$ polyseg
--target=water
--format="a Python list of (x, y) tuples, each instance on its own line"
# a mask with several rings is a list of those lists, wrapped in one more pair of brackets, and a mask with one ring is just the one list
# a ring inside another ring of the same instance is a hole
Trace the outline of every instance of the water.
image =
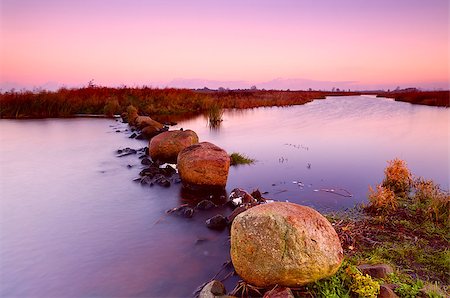
[[(191, 219), (168, 215), (164, 212), (183, 203), (179, 184), (167, 189), (142, 187), (131, 180), (141, 171), (138, 156), (116, 157), (115, 150), (126, 147), (137, 148), (146, 146), (146, 142), (128, 138), (127, 126), (112, 119), (0, 120), (0, 297), (78, 297), (95, 296), (188, 297), (198, 286), (212, 277), (229, 258), (227, 233), (208, 230), (204, 225), (204, 220), (219, 212), (230, 212), (226, 209), (199, 212)], [(314, 101), (305, 105), (285, 108), (265, 108), (243, 111), (226, 111), (220, 129), (211, 130), (203, 116), (180, 122), (175, 128), (195, 129), (202, 141), (210, 141), (231, 152), (241, 152), (257, 160), (254, 165), (231, 167), (227, 187), (228, 192), (236, 186), (250, 191), (256, 188), (268, 192), (265, 197), (305, 204), (324, 212), (348, 208), (366, 200), (367, 187), (381, 181), (387, 160), (397, 157), (404, 159), (413, 173), (433, 179), (445, 189), (449, 188), (449, 124), (450, 110), (395, 102), (390, 100), (362, 96), (335, 98)], [(342, 194), (351, 193), (351, 198), (323, 191), (323, 189), (334, 189)], [(235, 278), (227, 281), (227, 287), (230, 291)]]

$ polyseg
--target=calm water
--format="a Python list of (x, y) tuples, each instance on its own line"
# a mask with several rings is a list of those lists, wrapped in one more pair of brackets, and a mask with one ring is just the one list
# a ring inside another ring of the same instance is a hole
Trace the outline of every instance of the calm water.
[[(202, 222), (218, 212), (230, 212), (226, 209), (198, 212), (192, 220), (165, 214), (165, 211), (182, 203), (179, 184), (168, 189), (143, 187), (131, 181), (141, 171), (138, 156), (116, 157), (115, 150), (126, 147), (137, 148), (145, 146), (147, 142), (129, 139), (126, 125), (107, 119), (54, 119), (50, 120), (0, 120), (0, 297), (70, 297), (103, 296), (187, 297), (202, 283), (212, 277), (229, 257), (226, 231), (221, 233), (208, 230)], [(366, 200), (367, 187), (381, 181), (386, 161), (398, 157), (406, 160), (413, 173), (433, 179), (445, 189), (449, 189), (449, 109), (419, 106), (362, 96), (320, 100), (301, 106), (285, 108), (263, 108), (245, 111), (227, 111), (220, 129), (211, 130), (202, 116), (178, 124), (174, 129), (182, 127), (195, 130), (202, 141), (211, 141), (230, 152), (238, 151), (258, 160), (253, 166), (240, 166), (230, 169), (227, 191), (237, 187), (267, 191), (266, 197), (278, 200), (286, 200), (312, 206), (321, 211), (345, 209)], [(344, 194), (343, 188), (353, 195), (349, 198), (321, 190), (334, 189)], [(229, 280), (227, 285), (229, 291), (233, 280)]]

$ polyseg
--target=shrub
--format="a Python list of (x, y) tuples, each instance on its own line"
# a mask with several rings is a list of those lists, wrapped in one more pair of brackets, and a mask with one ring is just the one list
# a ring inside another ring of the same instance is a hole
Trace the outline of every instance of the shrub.
[(394, 193), (391, 189), (387, 188), (380, 184), (376, 186), (376, 191), (369, 185), (369, 204), (368, 209), (377, 212), (388, 213), (397, 209), (398, 202)]
[(405, 161), (404, 161), (397, 158), (388, 162), (388, 165), (385, 170), (385, 177), (383, 181), (382, 186), (390, 189), (397, 195), (402, 197), (406, 197), (411, 187), (412, 181), (411, 174), (407, 166)]
[(350, 290), (359, 297), (365, 297), (376, 298), (380, 291), (380, 284), (372, 279), (369, 275), (363, 275), (356, 267), (352, 266), (348, 266), (345, 271), (347, 275), (350, 279)]
[(423, 178), (419, 178), (414, 181), (414, 187), (415, 193), (413, 198), (417, 207), (422, 209), (426, 211), (429, 216), (431, 220), (437, 223), (441, 223), (447, 226), (450, 226), (450, 197), (449, 193), (440, 190), (439, 185), (435, 184), (432, 180), (427, 180)]
[(104, 109), (104, 114), (108, 117), (112, 117), (116, 114), (122, 111), (119, 103), (117, 99), (112, 99), (105, 104)]
[(377, 297), (380, 290), (380, 284), (372, 279), (369, 275), (364, 275), (353, 265), (348, 264), (346, 260), (344, 262), (336, 274), (332, 277), (315, 282), (312, 290), (315, 297), (334, 297), (338, 298), (351, 297)]

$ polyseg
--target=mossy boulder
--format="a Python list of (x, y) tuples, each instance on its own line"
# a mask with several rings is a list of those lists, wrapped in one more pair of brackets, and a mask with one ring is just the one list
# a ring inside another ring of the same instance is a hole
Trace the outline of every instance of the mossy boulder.
[(230, 158), (224, 150), (214, 144), (207, 142), (202, 142), (197, 144), (187, 147), (180, 152), (178, 156), (177, 165), (183, 184), (188, 187), (209, 187), (224, 188), (226, 185), (230, 163)]
[(176, 163), (178, 155), (183, 149), (194, 144), (198, 143), (199, 140), (197, 135), (194, 131), (190, 130), (178, 130), (174, 131), (167, 131), (159, 134), (151, 139), (149, 143), (149, 154), (154, 161), (159, 160), (163, 162)]
[(291, 203), (275, 202), (256, 206), (240, 214), (234, 219), (231, 229), (231, 258), (236, 271), (244, 280), (251, 284), (262, 287), (277, 285), (291, 287), (296, 287), (331, 276), (337, 272), (343, 260), (343, 251), (338, 237), (332, 225), (319, 213), (311, 208)]

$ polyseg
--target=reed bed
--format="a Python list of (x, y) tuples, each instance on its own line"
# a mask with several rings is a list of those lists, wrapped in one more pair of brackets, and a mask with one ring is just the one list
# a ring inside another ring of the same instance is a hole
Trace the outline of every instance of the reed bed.
[(450, 91), (425, 91), (414, 90), (410, 91), (400, 91), (386, 92), (378, 93), (377, 96), (382, 97), (394, 98), (397, 101), (408, 102), (414, 104), (419, 104), (424, 105), (446, 107), (450, 107)]
[(8, 91), (0, 94), (0, 118), (35, 118), (70, 117), (77, 114), (91, 114), (111, 116), (126, 111), (126, 107), (132, 105), (137, 108), (140, 114), (160, 117), (166, 115), (195, 114), (205, 113), (218, 106), (224, 109), (234, 108), (241, 109), (269, 106), (279, 106), (300, 105), (330, 95), (354, 95), (359, 93), (348, 92), (295, 91), (231, 90), (221, 91), (207, 90), (209, 91), (169, 88), (160, 89), (147, 87), (133, 88), (127, 87), (115, 88), (95, 86), (86, 86), (88, 87), (73, 89), (63, 88), (53, 92), (44, 90), (32, 91)]

